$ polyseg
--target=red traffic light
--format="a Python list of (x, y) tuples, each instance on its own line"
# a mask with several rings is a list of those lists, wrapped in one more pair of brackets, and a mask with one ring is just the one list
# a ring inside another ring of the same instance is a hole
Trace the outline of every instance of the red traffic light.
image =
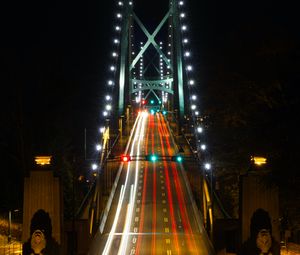
[(121, 158), (122, 162), (129, 162), (131, 159), (132, 158), (128, 155), (122, 155)]
[(146, 100), (143, 99), (142, 101), (142, 105), (145, 105), (146, 104)]

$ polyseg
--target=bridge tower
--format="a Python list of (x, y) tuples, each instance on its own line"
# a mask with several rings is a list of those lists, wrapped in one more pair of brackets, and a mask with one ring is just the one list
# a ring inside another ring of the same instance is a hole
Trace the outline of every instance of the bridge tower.
[[(169, 7), (161, 21), (157, 25), (153, 32), (149, 31), (134, 10), (134, 2), (126, 0), (119, 3), (122, 12), (119, 14), (121, 18), (120, 26), (115, 27), (120, 33), (120, 54), (117, 66), (119, 69), (117, 73), (118, 93), (118, 113), (120, 117), (124, 112), (127, 103), (133, 107), (140, 107), (144, 103), (150, 100), (154, 104), (159, 105), (160, 109), (164, 109), (171, 111), (178, 109), (179, 113), (179, 118), (182, 122), (185, 112), (185, 101), (188, 81), (184, 68), (184, 59), (189, 56), (189, 53), (184, 54), (183, 47), (188, 41), (182, 36), (186, 26), (181, 24), (186, 14), (179, 12), (184, 2), (176, 0), (169, 0)], [(187, 65), (186, 71), (191, 71), (191, 66)]]

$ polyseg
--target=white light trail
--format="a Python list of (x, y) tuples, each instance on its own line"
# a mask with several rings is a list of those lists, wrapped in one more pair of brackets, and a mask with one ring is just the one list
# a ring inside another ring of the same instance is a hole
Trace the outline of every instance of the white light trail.
[[(134, 185), (131, 186), (131, 191), (130, 202), (128, 206), (128, 213), (126, 214), (125, 225), (123, 232), (121, 243), (119, 247), (119, 249), (118, 254), (122, 255), (126, 254), (129, 233), (132, 220), (134, 206), (134, 202), (136, 197), (138, 182), (139, 161), (136, 161), (135, 170), (135, 176)], [(142, 112), (142, 118), (141, 122), (142, 128), (138, 128), (139, 132), (135, 137), (136, 140), (133, 144), (131, 150), (131, 155), (133, 151), (135, 146), (134, 146), (136, 141), (137, 142), (136, 156), (139, 157), (140, 153), (140, 146), (143, 141), (145, 128), (146, 119), (148, 115), (147, 112)]]
[[(130, 198), (126, 215), (126, 218), (122, 235), (121, 244), (119, 247), (119, 254), (125, 254), (127, 246), (127, 242), (130, 230), (131, 222), (133, 213), (134, 203), (136, 197), (138, 180), (138, 175), (139, 165), (138, 160), (135, 167), (135, 178), (134, 182), (131, 186), (133, 189), (130, 194)], [(117, 208), (113, 224), (107, 241), (104, 249), (103, 254), (111, 254), (110, 251), (113, 239), (116, 233), (115, 232), (122, 208), (124, 207), (124, 199), (126, 187), (128, 186), (128, 182), (131, 162), (129, 162), (127, 167), (125, 183), (123, 184), (124, 188), (124, 191), (121, 191)], [(143, 141), (143, 136), (144, 136), (146, 117), (149, 115), (145, 112), (143, 112), (138, 114), (133, 130), (135, 130), (134, 138), (131, 146), (130, 155), (133, 155), (134, 151), (134, 148), (137, 148), (136, 156), (140, 156), (140, 145)], [(137, 142), (137, 147), (135, 146)]]

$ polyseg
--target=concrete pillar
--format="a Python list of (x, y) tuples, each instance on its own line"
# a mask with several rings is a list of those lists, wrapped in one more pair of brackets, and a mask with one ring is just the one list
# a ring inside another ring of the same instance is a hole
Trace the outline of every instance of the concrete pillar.
[(58, 177), (53, 177), (53, 172), (49, 170), (35, 170), (31, 171), (29, 177), (25, 177), (24, 184), (24, 191), (23, 214), (23, 227), (22, 240), (23, 242), (27, 241), (30, 236), (30, 226), (31, 220), (34, 214), (37, 210), (42, 209), (49, 213), (51, 219), (52, 225), (52, 235), (56, 240), (57, 242), (61, 244), (61, 229), (63, 216), (62, 209), (60, 182)]

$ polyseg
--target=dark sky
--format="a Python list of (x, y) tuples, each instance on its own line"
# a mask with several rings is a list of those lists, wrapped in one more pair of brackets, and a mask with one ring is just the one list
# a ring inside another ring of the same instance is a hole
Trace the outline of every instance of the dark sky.
[[(103, 88), (108, 76), (108, 66), (111, 62), (110, 54), (112, 47), (114, 16), (116, 8), (115, 1), (88, 0), (84, 1), (52, 0), (53, 1), (6, 1), (0, 5), (1, 29), (1, 112), (1, 179), (10, 180), (9, 185), (13, 185), (16, 176), (22, 176), (14, 162), (18, 149), (19, 127), (26, 126), (30, 133), (29, 139), (24, 142), (33, 153), (52, 153), (43, 147), (46, 140), (58, 131), (61, 137), (67, 132), (72, 134), (72, 141), (81, 151), (83, 144), (83, 129), (94, 130), (99, 126), (98, 117), (103, 96)], [(269, 35), (288, 38), (299, 44), (299, 26), (298, 9), (294, 1), (285, 1), (277, 2), (269, 0), (260, 1), (256, 0), (249, 1), (191, 0), (186, 2), (187, 17), (191, 42), (191, 49), (193, 53), (198, 77), (203, 87), (214, 75), (215, 66), (225, 62), (234, 69), (240, 63), (234, 63), (230, 56), (234, 50), (242, 48), (238, 40), (232, 42), (232, 36), (255, 44), (258, 38), (263, 38)], [(137, 15), (155, 24), (164, 13), (164, 8), (168, 3), (161, 5), (162, 0), (137, 1)], [(0, 192), (8, 192), (6, 188)]]

